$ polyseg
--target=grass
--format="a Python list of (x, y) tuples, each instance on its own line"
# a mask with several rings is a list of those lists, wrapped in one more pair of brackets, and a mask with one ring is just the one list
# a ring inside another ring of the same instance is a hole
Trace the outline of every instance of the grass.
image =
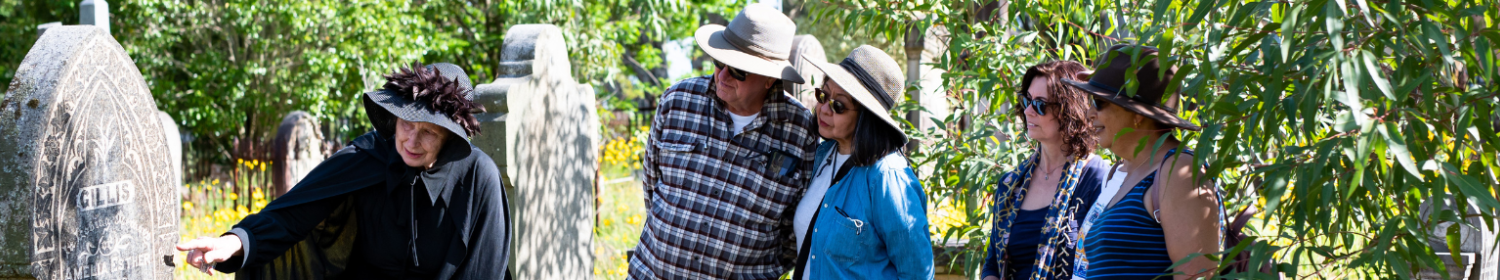
[(594, 272), (596, 279), (625, 279), (628, 271), (628, 262), (626, 256), (626, 251), (634, 248), (638, 243), (646, 213), (640, 178), (631, 175), (635, 169), (622, 166), (604, 166), (601, 178), (599, 195), (600, 203), (598, 222), (595, 232), (594, 250), (596, 258)]

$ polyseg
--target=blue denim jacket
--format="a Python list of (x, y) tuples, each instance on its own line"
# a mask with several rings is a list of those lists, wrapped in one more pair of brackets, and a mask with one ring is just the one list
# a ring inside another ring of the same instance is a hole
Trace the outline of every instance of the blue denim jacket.
[[(824, 197), (814, 224), (808, 258), (810, 279), (934, 279), (933, 249), (928, 230), (925, 194), (916, 175), (905, 158), (897, 153), (891, 153), (870, 166), (853, 167), (837, 184), (830, 186)], [(825, 141), (817, 150), (815, 162), (822, 162), (830, 153), (834, 141)]]

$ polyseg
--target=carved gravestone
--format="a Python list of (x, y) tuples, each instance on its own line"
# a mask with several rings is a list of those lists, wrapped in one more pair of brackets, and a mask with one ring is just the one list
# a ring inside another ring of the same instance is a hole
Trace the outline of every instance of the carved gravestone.
[(276, 191), (273, 195), (278, 196), (287, 192), (299, 181), (326, 158), (323, 147), (323, 137), (317, 120), (304, 111), (294, 111), (286, 116), (278, 127), (277, 134), (271, 148), (271, 167), (273, 171), (273, 184)]
[(93, 26), (64, 26), (51, 28), (38, 40), (21, 63), (0, 104), (0, 278), (75, 279), (171, 279), (173, 247), (178, 238), (180, 202), (170, 170), (174, 168), (165, 134), (154, 101), (140, 72), (121, 46), (103, 29)]
[(826, 63), (828, 59), (820, 42), (813, 35), (796, 35), (794, 39), (790, 57), (792, 65), (807, 83), (801, 84), (784, 82), (784, 88), (789, 92), (800, 102), (811, 111), (817, 104), (814, 94), (814, 89), (823, 85), (823, 73), (812, 66), (808, 59)]
[(501, 75), (494, 82), (476, 86), (476, 101), (487, 108), (487, 113), (477, 115), (484, 133), (472, 138), (472, 143), (490, 155), (502, 171), (509, 199), (514, 237), (511, 267), (518, 279), (591, 279), (594, 262), (592, 239), (595, 213), (595, 175), (598, 169), (600, 129), (593, 89), (572, 79), (566, 44), (559, 29), (551, 25), (518, 25), (510, 28), (505, 36), (501, 63), (497, 71)]

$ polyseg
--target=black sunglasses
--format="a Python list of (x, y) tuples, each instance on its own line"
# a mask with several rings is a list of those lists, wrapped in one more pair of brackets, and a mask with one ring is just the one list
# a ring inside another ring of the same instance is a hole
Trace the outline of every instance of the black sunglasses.
[(843, 114), (851, 109), (849, 106), (840, 100), (836, 100), (831, 97), (831, 93), (821, 88), (815, 88), (815, 98), (818, 103), (823, 104), (829, 104), (830, 107), (835, 114)]
[(733, 78), (738, 81), (745, 81), (747, 77), (748, 73), (742, 70), (732, 67), (730, 67), (715, 59), (714, 62), (716, 69), (725, 69), (726, 73)]
[(1044, 108), (1050, 108), (1050, 106), (1056, 106), (1059, 104), (1052, 103), (1042, 100), (1038, 98), (1033, 98), (1028, 95), (1024, 94), (1020, 96), (1022, 105), (1023, 108), (1028, 106), (1032, 108), (1038, 115), (1045, 116), (1047, 109)]

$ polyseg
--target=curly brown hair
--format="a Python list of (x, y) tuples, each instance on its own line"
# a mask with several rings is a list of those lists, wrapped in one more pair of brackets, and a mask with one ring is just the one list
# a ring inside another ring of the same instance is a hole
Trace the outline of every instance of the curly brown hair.
[(440, 70), (427, 68), (418, 63), (408, 68), (403, 68), (393, 73), (384, 76), (388, 81), (382, 86), (386, 90), (395, 92), (405, 98), (426, 104), (430, 108), (446, 115), (462, 127), (469, 137), (477, 136), (481, 131), (479, 123), (473, 114), (486, 112), (484, 108), (471, 100), (469, 96), (472, 90), (469, 85), (464, 84), (457, 79), (446, 79)]
[[(1090, 111), (1093, 110), (1091, 96), (1084, 92), (1063, 82), (1063, 79), (1081, 80), (1089, 71), (1082, 63), (1071, 61), (1047, 61), (1028, 68), (1021, 80), (1019, 96), (1027, 96), (1026, 92), (1037, 78), (1044, 78), (1050, 98), (1048, 113), (1055, 114), (1063, 140), (1062, 151), (1070, 157), (1084, 157), (1093, 152), (1098, 144), (1092, 130), (1093, 125), (1089, 118)], [(1024, 106), (1017, 106), (1013, 113), (1025, 121)]]

